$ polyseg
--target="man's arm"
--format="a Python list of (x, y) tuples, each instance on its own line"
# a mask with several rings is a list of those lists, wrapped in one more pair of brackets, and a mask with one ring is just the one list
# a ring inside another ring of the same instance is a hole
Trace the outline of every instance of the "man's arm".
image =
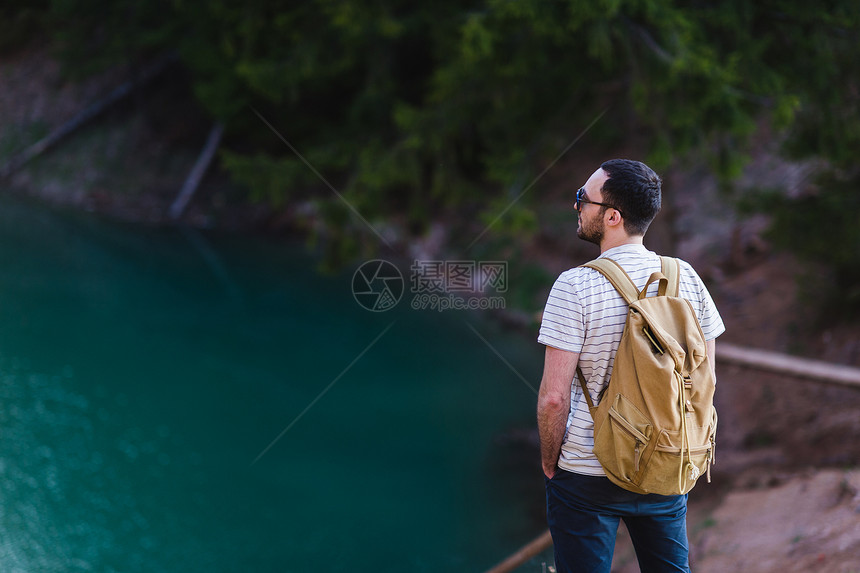
[(543, 473), (551, 479), (556, 472), (570, 408), (571, 383), (575, 375), (579, 354), (561, 350), (546, 346), (545, 365), (538, 398), (537, 420), (540, 439)]

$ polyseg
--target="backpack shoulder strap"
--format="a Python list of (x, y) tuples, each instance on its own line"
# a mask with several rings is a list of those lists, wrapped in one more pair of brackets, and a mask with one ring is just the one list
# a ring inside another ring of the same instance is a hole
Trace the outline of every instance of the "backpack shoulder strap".
[(593, 420), (595, 414), (594, 412), (595, 408), (586, 384), (584, 375), (578, 365), (575, 372), (588, 406), (589, 411)]
[(668, 287), (665, 295), (675, 297), (679, 296), (679, 291), (680, 271), (678, 259), (670, 257), (661, 256), (661, 272), (668, 280)]
[(639, 292), (632, 280), (620, 265), (616, 262), (607, 258), (599, 258), (584, 264), (582, 266), (596, 270), (605, 276), (613, 286), (625, 300), (629, 304), (638, 299)]

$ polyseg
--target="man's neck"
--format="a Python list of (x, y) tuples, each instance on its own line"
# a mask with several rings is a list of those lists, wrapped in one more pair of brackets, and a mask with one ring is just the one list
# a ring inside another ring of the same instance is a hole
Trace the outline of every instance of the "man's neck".
[(614, 238), (605, 237), (600, 246), (600, 254), (602, 254), (610, 249), (625, 245), (644, 245), (644, 236), (640, 235), (632, 236), (624, 235)]

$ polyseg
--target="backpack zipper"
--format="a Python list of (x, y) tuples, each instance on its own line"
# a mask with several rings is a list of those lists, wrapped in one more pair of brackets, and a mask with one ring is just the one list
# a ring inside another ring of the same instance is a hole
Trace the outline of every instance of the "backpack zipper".
[(640, 446), (644, 444), (637, 438), (635, 438), (634, 459), (634, 473), (639, 473), (640, 454), (641, 454), (640, 450)]

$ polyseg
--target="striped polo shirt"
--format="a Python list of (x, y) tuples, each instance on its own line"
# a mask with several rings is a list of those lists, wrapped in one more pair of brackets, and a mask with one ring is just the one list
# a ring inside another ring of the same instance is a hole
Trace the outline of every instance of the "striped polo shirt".
[[(615, 355), (619, 345), (628, 310), (626, 302), (602, 274), (593, 269), (577, 267), (561, 273), (550, 292), (543, 316), (538, 342), (548, 346), (579, 354), (579, 365), (586, 380), (588, 389), (595, 404), (600, 391), (609, 383)], [(575, 377), (571, 382), (570, 410), (558, 465), (563, 469), (585, 475), (606, 475), (593, 453), (593, 422), (579, 384)], [(680, 261), (679, 295), (690, 301), (702, 328), (706, 340), (714, 339), (724, 332), (725, 327), (709, 293), (699, 276), (687, 262)], [(637, 244), (618, 246), (605, 252), (599, 258), (610, 258), (621, 265), (640, 290), (651, 274), (661, 270), (661, 263), (658, 255)], [(658, 286), (655, 282), (649, 288), (649, 296), (655, 294)]]

